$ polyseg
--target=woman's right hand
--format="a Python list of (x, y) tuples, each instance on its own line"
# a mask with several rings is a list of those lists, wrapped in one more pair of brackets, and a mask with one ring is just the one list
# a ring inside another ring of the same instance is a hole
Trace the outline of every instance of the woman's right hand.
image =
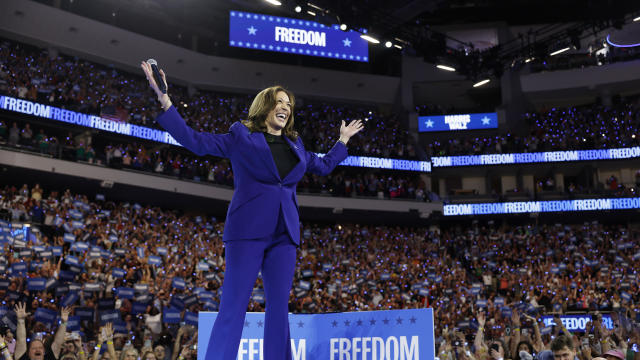
[[(153, 71), (151, 65), (145, 61), (141, 61), (141, 67), (153, 91), (156, 93), (158, 100), (161, 104), (164, 110), (171, 106), (171, 102), (169, 98), (168, 94), (164, 94), (160, 89), (153, 75)], [(159, 71), (161, 75), (166, 88), (168, 89), (166, 78), (164, 71), (161, 68)]]

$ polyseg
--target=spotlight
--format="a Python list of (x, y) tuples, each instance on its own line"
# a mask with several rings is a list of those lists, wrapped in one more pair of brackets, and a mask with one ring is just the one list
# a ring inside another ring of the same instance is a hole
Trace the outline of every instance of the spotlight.
[(436, 65), (437, 68), (448, 71), (454, 72), (457, 70), (454, 68), (449, 66), (443, 65)]
[(281, 6), (281, 2), (277, 0), (263, 0), (273, 5), (277, 6)]
[(302, 10), (301, 6), (297, 5), (295, 8), (295, 12), (298, 13), (300, 13)]
[(368, 35), (362, 34), (360, 37), (370, 42), (375, 44), (379, 44), (380, 42), (379, 40)]
[(525, 63), (528, 63), (534, 60), (534, 58), (527, 58), (525, 61)]
[(570, 47), (565, 47), (565, 48), (555, 51), (550, 54), (550, 56), (554, 56), (567, 51), (570, 50)]
[(389, 41), (388, 41), (385, 43), (385, 47), (389, 48), (392, 47), (393, 44)]
[(346, 31), (348, 27), (347, 26), (347, 25), (343, 23), (343, 24), (340, 25), (340, 29), (343, 31)]
[(483, 80), (482, 80), (474, 84), (473, 87), (478, 87), (483, 85), (491, 81), (489, 80), (491, 79), (485, 79)]

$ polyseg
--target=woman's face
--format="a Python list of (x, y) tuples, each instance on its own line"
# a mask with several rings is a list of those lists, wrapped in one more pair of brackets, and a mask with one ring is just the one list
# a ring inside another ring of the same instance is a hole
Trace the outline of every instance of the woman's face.
[(290, 100), (287, 94), (283, 91), (279, 91), (276, 95), (276, 106), (267, 116), (265, 123), (267, 127), (269, 133), (277, 134), (277, 135), (281, 134), (281, 130), (285, 127), (287, 123), (291, 113), (291, 105)]
[(525, 352), (530, 353), (528, 345), (524, 343), (523, 343), (521, 344), (520, 344), (517, 350), (519, 351), (517, 352), (523, 351), (527, 351)]

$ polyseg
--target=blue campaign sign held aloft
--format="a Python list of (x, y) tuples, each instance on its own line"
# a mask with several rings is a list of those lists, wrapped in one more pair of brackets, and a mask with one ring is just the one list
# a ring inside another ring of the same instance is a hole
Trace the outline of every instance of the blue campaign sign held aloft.
[(418, 128), (419, 132), (444, 131), (461, 130), (494, 129), (498, 127), (498, 120), (497, 113), (474, 113), (472, 114), (438, 115), (434, 116), (420, 116), (418, 119)]
[(368, 62), (368, 42), (360, 37), (360, 33), (353, 31), (341, 31), (337, 25), (329, 26), (311, 21), (282, 17), (236, 11), (230, 11), (230, 21), (229, 42), (230, 46), (259, 50), (270, 51), (354, 61)]
[[(319, 360), (360, 359), (364, 360), (393, 359), (418, 360), (435, 358), (433, 309), (428, 309), (408, 310), (368, 311), (360, 312), (321, 314), (289, 314), (292, 354), (293, 360)], [(239, 360), (259, 359), (263, 358), (264, 313), (247, 313), (237, 358)], [(204, 359), (212, 329), (217, 313), (200, 311), (198, 325), (198, 359)]]

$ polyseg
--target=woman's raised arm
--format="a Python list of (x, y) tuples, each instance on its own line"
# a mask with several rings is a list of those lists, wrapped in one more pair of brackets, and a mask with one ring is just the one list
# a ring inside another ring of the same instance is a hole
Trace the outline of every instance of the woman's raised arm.
[[(155, 119), (176, 141), (189, 150), (198, 155), (210, 154), (215, 156), (229, 158), (231, 155), (231, 150), (233, 142), (233, 129), (227, 134), (215, 134), (196, 131), (189, 127), (173, 105), (168, 94), (161, 91), (153, 75), (153, 71), (150, 64), (143, 60), (141, 67), (143, 70), (151, 88), (155, 92), (164, 112)], [(166, 88), (168, 88), (165, 74), (163, 70), (159, 70)]]

